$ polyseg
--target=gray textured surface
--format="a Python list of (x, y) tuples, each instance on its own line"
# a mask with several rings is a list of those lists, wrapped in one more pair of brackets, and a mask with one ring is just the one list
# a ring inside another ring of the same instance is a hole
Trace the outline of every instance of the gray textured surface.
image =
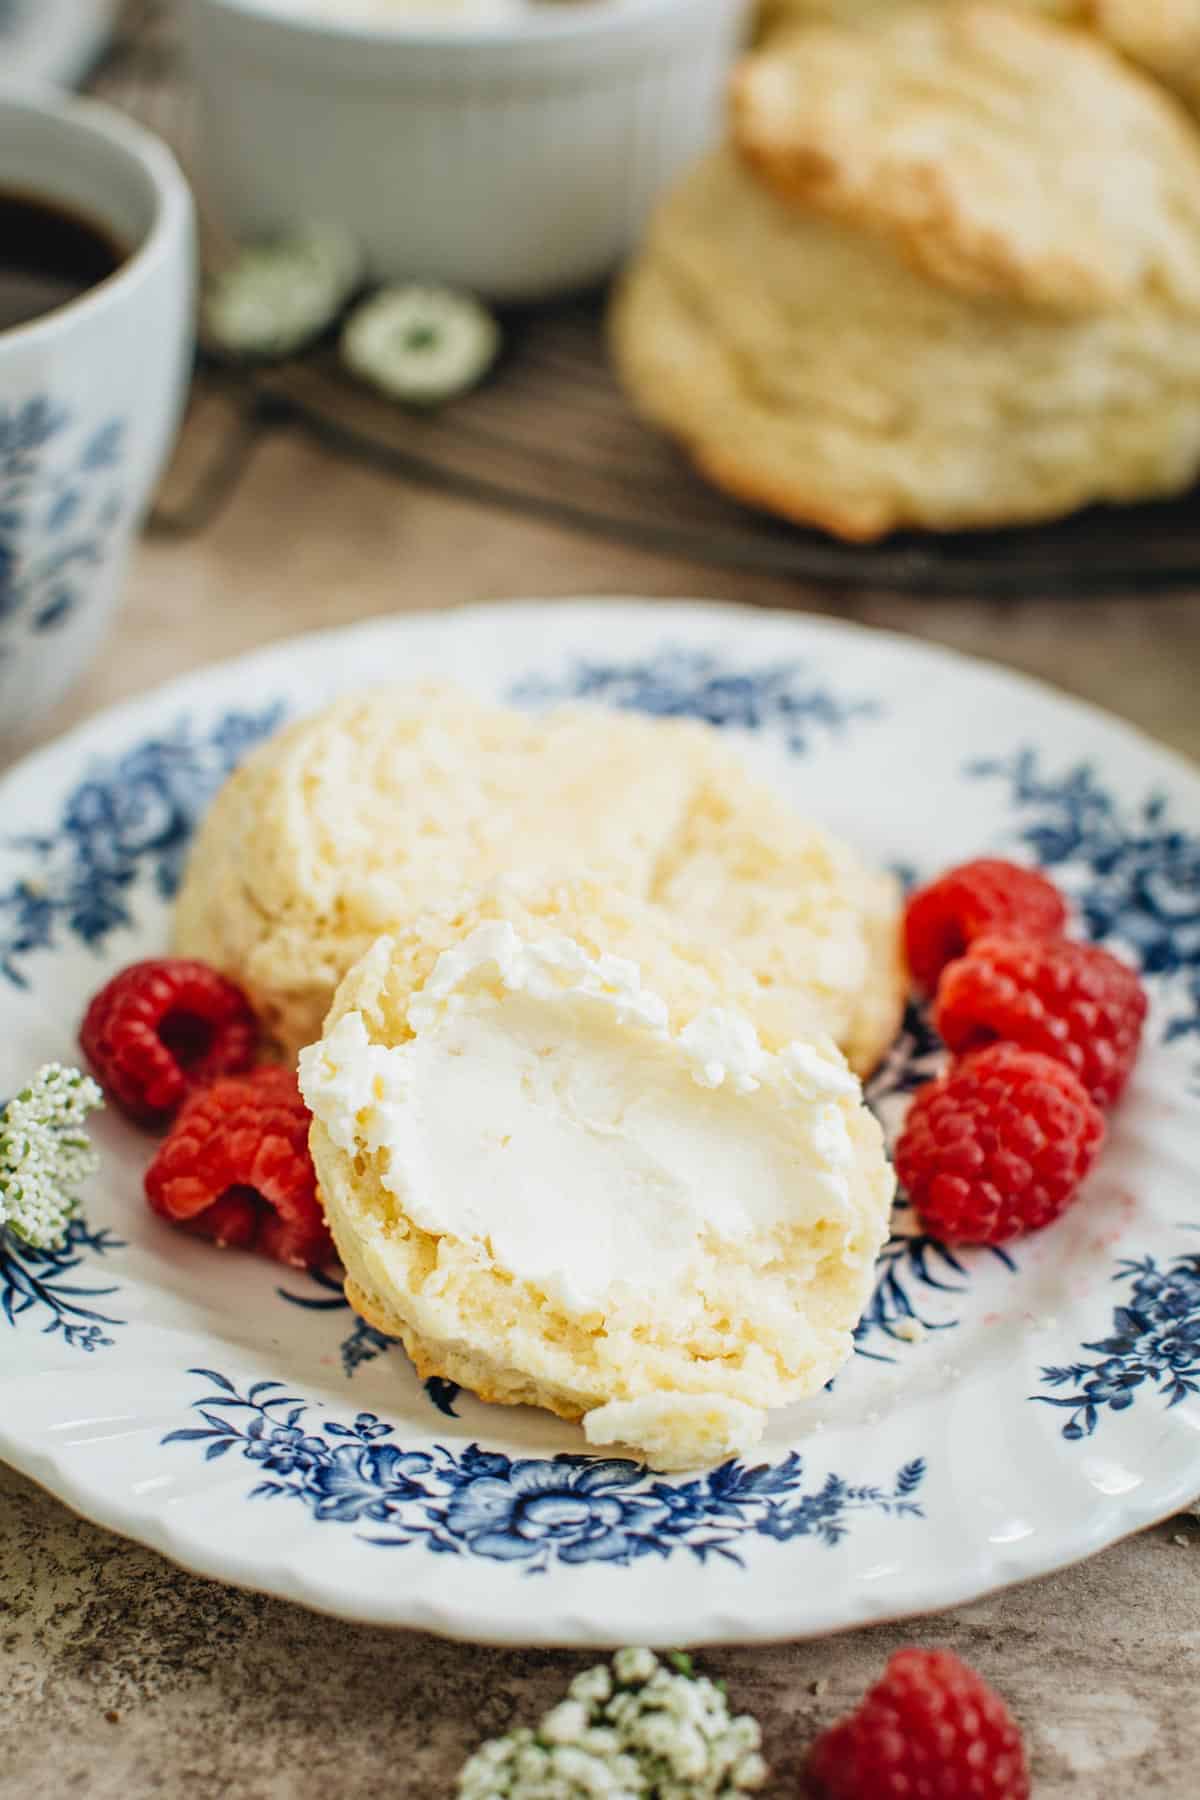
[[(155, 1556), (79, 1521), (24, 1480), (0, 1470), (0, 1795), (5, 1800), (235, 1798), (239, 1800), (439, 1800), (474, 1743), (552, 1701), (580, 1660), (559, 1654), (479, 1650), (341, 1624), (188, 1577)], [(705, 595), (842, 614), (997, 658), (1112, 708), (1178, 748), (1200, 754), (1200, 606), (1192, 595), (1148, 600), (979, 602), (802, 592), (787, 583), (683, 565), (400, 487), (285, 436), (264, 446), (229, 511), (199, 539), (144, 546), (134, 566), (118, 634), (83, 688), (41, 730), (44, 738), (102, 705), (182, 670), (304, 629), (412, 607), (535, 593)], [(1009, 1696), (1033, 1744), (1037, 1800), (1195, 1800), (1200, 1791), (1200, 1529), (1190, 1521), (1161, 1526), (1067, 1573), (937, 1618), (805, 1645), (710, 1653), (704, 1665), (729, 1675), (734, 1700), (762, 1716), (777, 1774), (770, 1794), (792, 1800), (799, 1757), (813, 1731), (849, 1706), (900, 1643), (948, 1644), (976, 1663)], [(207, 435), (221, 428), (217, 401), (198, 405), (184, 455), (203, 455)]]
[[(327, 1620), (290, 1605), (206, 1583), (73, 1517), (12, 1472), (0, 1471), (0, 1755), (0, 1793), (7, 1797), (82, 1795), (94, 1800), (165, 1794), (184, 1800), (231, 1794), (241, 1800), (338, 1800), (450, 1795), (452, 1773), (477, 1740), (545, 1707), (587, 1657), (473, 1648)], [(1200, 1781), (1200, 1529), (1191, 1520), (1163, 1525), (1063, 1574), (913, 1625), (881, 1627), (808, 1645), (707, 1651), (701, 1664), (728, 1677), (733, 1701), (762, 1718), (776, 1775), (770, 1795), (793, 1796), (800, 1752), (815, 1730), (850, 1706), (892, 1650), (911, 1640), (953, 1647), (1001, 1687), (1030, 1733), (1038, 1800), (1113, 1800), (1126, 1795), (1195, 1800)]]

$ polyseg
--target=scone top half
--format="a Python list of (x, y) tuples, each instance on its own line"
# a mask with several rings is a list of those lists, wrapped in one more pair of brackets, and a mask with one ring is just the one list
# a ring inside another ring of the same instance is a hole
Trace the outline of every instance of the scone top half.
[(634, 1445), (660, 1468), (693, 1466), (745, 1448), (761, 1434), (766, 1410), (817, 1392), (848, 1355), (887, 1225), (893, 1185), (878, 1125), (864, 1107), (859, 1083), (832, 1041), (784, 1039), (756, 981), (733, 960), (672, 922), (663, 911), (593, 880), (513, 882), (434, 908), (374, 946), (341, 983), (320, 1041), (300, 1055), (301, 1085), (313, 1113), (312, 1152), (354, 1305), (376, 1325), (403, 1340), (422, 1374), (443, 1374), (491, 1400), (534, 1403), (583, 1422), (590, 1442)]
[(448, 685), (381, 688), (348, 696), (283, 730), (251, 756), (220, 792), (197, 836), (175, 912), (175, 948), (215, 965), (244, 989), (268, 1032), (289, 1057), (318, 1036), (338, 982), (381, 933), (402, 925), (428, 906), (501, 877), (512, 867), (548, 874), (585, 870), (637, 897), (663, 905), (693, 931), (733, 950), (777, 1008), (790, 1035), (828, 1031), (861, 1073), (873, 1066), (896, 1031), (902, 994), (895, 883), (867, 867), (849, 847), (804, 821), (748, 771), (713, 728), (580, 706), (536, 716), (478, 700)]

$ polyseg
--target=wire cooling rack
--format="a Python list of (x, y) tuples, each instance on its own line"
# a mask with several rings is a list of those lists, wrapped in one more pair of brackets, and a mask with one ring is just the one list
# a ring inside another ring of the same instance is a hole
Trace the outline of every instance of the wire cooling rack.
[[(506, 316), (506, 351), (482, 387), (435, 413), (410, 413), (354, 383), (327, 344), (284, 364), (256, 370), (212, 369), (238, 394), (238, 418), (219, 463), (209, 470), (189, 504), (159, 521), (162, 529), (197, 530), (235, 484), (248, 446), (260, 431), (289, 423), (303, 426), (336, 450), (388, 467), (400, 477), (696, 561), (761, 570), (823, 584), (909, 591), (995, 594), (1148, 590), (1194, 584), (1200, 577), (1200, 491), (1168, 503), (1086, 511), (1058, 524), (988, 533), (896, 536), (877, 546), (849, 546), (735, 504), (701, 481), (674, 447), (635, 419), (612, 375), (605, 348), (603, 293)], [(192, 161), (192, 106), (170, 11), (160, 0), (134, 0), (90, 85), (169, 139), (186, 166)]]

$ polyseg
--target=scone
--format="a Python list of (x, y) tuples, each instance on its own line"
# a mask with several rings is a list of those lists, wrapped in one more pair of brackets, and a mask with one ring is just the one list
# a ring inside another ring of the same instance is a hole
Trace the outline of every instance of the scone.
[(688, 935), (663, 912), (591, 880), (546, 884), (515, 881), (434, 909), (375, 945), (340, 985), (321, 1040), (300, 1054), (300, 1086), (315, 1118), (310, 1140), (329, 1222), (348, 1275), (346, 1295), (367, 1320), (403, 1341), (422, 1375), (444, 1375), (492, 1401), (536, 1404), (582, 1423), (589, 1443), (633, 1445), (661, 1468), (702, 1464), (749, 1447), (762, 1431), (766, 1411), (818, 1391), (849, 1354), (888, 1222), (893, 1183), (878, 1124), (862, 1104), (861, 1087), (832, 1042), (781, 1038), (756, 982), (727, 954)]
[(973, 0), (956, 6), (903, 6), (880, 18), (872, 32), (818, 25), (742, 61), (732, 88), (734, 140), (756, 171), (780, 196), (880, 236), (929, 278), (972, 295), (1021, 301), (1075, 315), (1166, 301), (1185, 317), (1200, 313), (1200, 153), (1192, 127), (1157, 87), (1131, 73), (1105, 44), (1009, 6)]
[(1089, 24), (1119, 49), (1179, 94), (1193, 111), (1200, 111), (1200, 0), (1085, 0)]
[[(1122, 306), (1068, 316), (1050, 306), (967, 295), (914, 269), (889, 237), (816, 215), (772, 191), (727, 149), (704, 162), (664, 201), (615, 299), (611, 328), (617, 371), (642, 414), (680, 439), (704, 474), (742, 500), (850, 539), (870, 540), (905, 525), (948, 530), (1051, 518), (1093, 501), (1126, 501), (1183, 490), (1200, 467), (1200, 316), (1185, 303), (1183, 286), (1152, 289)], [(1190, 215), (1160, 220), (1165, 236), (1190, 270), (1193, 226)], [(1200, 193), (1200, 155), (1183, 142), (1178, 148)]]
[[(850, 25), (869, 31), (891, 18), (903, 0), (761, 0), (755, 37), (757, 41), (764, 41), (779, 33), (814, 24)], [(1085, 18), (1091, 0), (1007, 0), (1010, 5), (1066, 21)], [(952, 4), (955, 0), (926, 0), (930, 7)], [(1131, 7), (1140, 4), (1140, 0), (1127, 0)], [(1159, 4), (1170, 4), (1170, 0), (1158, 0)]]
[(219, 793), (198, 835), (175, 911), (174, 947), (217, 967), (240, 985), (283, 1052), (291, 1056), (317, 1037), (338, 981), (381, 932), (403, 924), (433, 901), (509, 872), (592, 870), (634, 895), (661, 903), (744, 958), (792, 1036), (827, 1031), (863, 1073), (875, 1064), (896, 1031), (903, 995), (896, 886), (832, 837), (806, 824), (749, 773), (712, 727), (577, 707), (536, 718), (441, 687), (378, 690), (348, 697), (283, 731), (254, 753)]
[[(1091, 31), (1179, 96), (1193, 112), (1200, 111), (1200, 0), (1003, 0), (1008, 9), (1026, 11)], [(816, 25), (834, 25), (872, 33), (888, 26), (904, 2), (899, 0), (760, 0), (753, 42), (772, 45), (783, 36)], [(959, 0), (925, 0), (926, 11), (935, 12), (957, 5)]]

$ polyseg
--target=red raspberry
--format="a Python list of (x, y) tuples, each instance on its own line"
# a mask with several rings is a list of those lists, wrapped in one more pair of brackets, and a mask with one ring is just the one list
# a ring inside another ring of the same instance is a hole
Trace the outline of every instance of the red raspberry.
[(165, 958), (135, 963), (119, 973), (92, 998), (81, 1027), (80, 1042), (90, 1065), (110, 1098), (137, 1123), (160, 1126), (172, 1117), (189, 1093), (219, 1075), (241, 1073), (253, 1064), (259, 1037), (254, 1014), (239, 989), (209, 966), (192, 960)]
[(165, 1218), (220, 1245), (252, 1249), (296, 1267), (318, 1266), (333, 1259), (334, 1249), (322, 1212), (307, 1138), (311, 1116), (302, 1099), (292, 1070), (266, 1065), (243, 1077), (219, 1079), (187, 1101), (145, 1174), (145, 1193), (152, 1209)]
[(1063, 940), (1041, 942), (989, 935), (975, 940), (965, 956), (946, 967), (938, 987), (934, 1023), (950, 1051), (962, 1054), (1001, 1039), (1056, 1058), (1071, 1068), (1099, 1106), (1112, 1106), (1122, 1093), (1137, 1053), (1148, 1006), (1136, 971), (1100, 947)]
[(898, 1177), (927, 1229), (945, 1242), (998, 1243), (1048, 1224), (1066, 1209), (1098, 1154), (1105, 1132), (1103, 1116), (1073, 1073), (1059, 1061), (1009, 1044), (996, 1044), (961, 1060), (942, 1078), (917, 1090), (893, 1156)]
[(962, 954), (970, 943), (984, 932), (1001, 932), (1014, 936), (1044, 938), (1061, 933), (1067, 919), (1067, 907), (1057, 888), (1042, 874), (1001, 859), (979, 859), (956, 867), (912, 895), (905, 911), (905, 938), (908, 963), (916, 984), (932, 992), (945, 965)]
[(856, 1710), (822, 1734), (811, 1748), (805, 1771), (810, 1792), (824, 1800), (1029, 1800), (1030, 1784), (1020, 1730), (1004, 1700), (982, 1678), (951, 1652), (908, 1648), (895, 1654)]

